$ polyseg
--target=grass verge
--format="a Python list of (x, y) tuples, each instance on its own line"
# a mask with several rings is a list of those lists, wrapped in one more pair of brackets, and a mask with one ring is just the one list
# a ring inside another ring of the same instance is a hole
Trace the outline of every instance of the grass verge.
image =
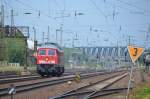
[(130, 95), (130, 99), (150, 99), (150, 83), (146, 83), (138, 85), (135, 89), (133, 89), (132, 93)]
[(20, 75), (21, 73), (24, 69), (23, 67), (17, 66), (0, 66), (0, 73), (5, 73), (3, 74), (7, 73), (5, 74), (9, 73), (12, 73)]

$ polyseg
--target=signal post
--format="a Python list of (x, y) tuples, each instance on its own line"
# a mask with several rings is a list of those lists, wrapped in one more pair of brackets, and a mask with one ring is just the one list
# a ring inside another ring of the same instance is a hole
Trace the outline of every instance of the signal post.
[(133, 79), (133, 66), (136, 66), (136, 61), (142, 54), (144, 50), (145, 49), (141, 47), (137, 47), (129, 45), (128, 47), (128, 51), (131, 59), (133, 63), (133, 65), (131, 65), (129, 77), (128, 87), (127, 94), (127, 98), (126, 99), (130, 98), (129, 97), (129, 94), (131, 86)]

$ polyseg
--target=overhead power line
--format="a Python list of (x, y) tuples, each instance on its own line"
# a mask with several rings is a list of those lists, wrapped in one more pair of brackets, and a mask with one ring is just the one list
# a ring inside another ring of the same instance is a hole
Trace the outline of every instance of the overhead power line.
[(38, 11), (36, 12), (40, 11), (27, 4), (19, 0), (14, 0), (16, 1), (24, 6), (25, 6), (34, 11)]
[[(121, 5), (117, 4), (115, 6), (121, 9), (124, 9), (125, 11), (129, 11), (129, 13), (134, 14), (138, 14), (143, 15), (150, 16), (150, 13), (149, 12), (145, 12), (142, 8), (137, 8), (139, 9), (135, 8), (138, 10), (134, 10), (132, 9), (136, 7), (132, 6), (132, 4), (129, 5), (128, 4), (126, 3), (128, 2), (124, 3), (126, 2), (119, 0), (115, 0), (121, 3), (119, 4), (121, 4), (128, 5), (127, 7), (126, 5), (126, 7)], [(112, 2), (107, 2), (107, 4), (111, 5), (115, 5), (111, 3)], [(129, 8), (128, 6), (130, 6)], [(146, 9), (145, 8), (145, 10), (146, 10)], [(141, 11), (138, 11), (139, 10)]]
[(32, 6), (23, 2), (19, 0), (14, 0), (26, 7), (38, 13), (39, 16), (42, 15), (55, 20), (56, 22), (55, 18), (54, 18), (50, 16), (45, 14), (38, 9), (33, 8)]
[(56, 5), (59, 9), (60, 11), (61, 9), (61, 8), (57, 1), (55, 0), (53, 0)]
[(99, 8), (93, 0), (90, 0), (90, 1), (95, 7), (105, 18), (106, 20), (107, 17), (103, 11)]
[(126, 5), (136, 8), (136, 9), (141, 10), (145, 12), (150, 13), (150, 10), (145, 9), (138, 7), (138, 6), (125, 1), (120, 0), (116, 0)]
[(5, 5), (9, 7), (10, 9), (14, 9), (13, 8), (10, 4), (8, 0), (4, 0)]

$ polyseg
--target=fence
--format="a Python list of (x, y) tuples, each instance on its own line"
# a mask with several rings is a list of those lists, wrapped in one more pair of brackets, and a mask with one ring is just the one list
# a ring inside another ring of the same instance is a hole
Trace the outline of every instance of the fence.
[(20, 67), (20, 64), (18, 63), (9, 63), (6, 61), (0, 61), (0, 66), (11, 66)]

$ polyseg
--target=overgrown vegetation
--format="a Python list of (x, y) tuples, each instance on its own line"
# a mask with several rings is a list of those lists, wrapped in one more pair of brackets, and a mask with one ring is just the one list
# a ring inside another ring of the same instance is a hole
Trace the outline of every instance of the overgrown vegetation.
[(20, 75), (21, 73), (24, 69), (23, 67), (17, 66), (0, 66), (0, 73), (10, 72), (16, 74)]
[(2, 60), (0, 61), (6, 61), (10, 63), (20, 63), (20, 65), (24, 65), (25, 64), (26, 56), (26, 42), (24, 38), (18, 38), (23, 36), (23, 34), (19, 32), (18, 32), (16, 33), (16, 37), (10, 38), (9, 37), (1, 38), (2, 43), (3, 41), (4, 48), (1, 48), (1, 52), (0, 53), (2, 56), (0, 56), (4, 59)]
[(7, 53), (6, 51), (7, 54), (8, 62), (13, 63), (20, 63), (21, 65), (25, 64), (26, 54), (25, 41), (21, 39), (17, 38), (18, 39), (14, 38), (16, 39), (11, 39), (7, 38), (6, 41), (7, 39), (6, 43), (7, 49), (6, 47), (7, 51), (6, 49)]
[(142, 84), (138, 86), (134, 89), (133, 90), (130, 96), (130, 99), (150, 99), (150, 84)]

